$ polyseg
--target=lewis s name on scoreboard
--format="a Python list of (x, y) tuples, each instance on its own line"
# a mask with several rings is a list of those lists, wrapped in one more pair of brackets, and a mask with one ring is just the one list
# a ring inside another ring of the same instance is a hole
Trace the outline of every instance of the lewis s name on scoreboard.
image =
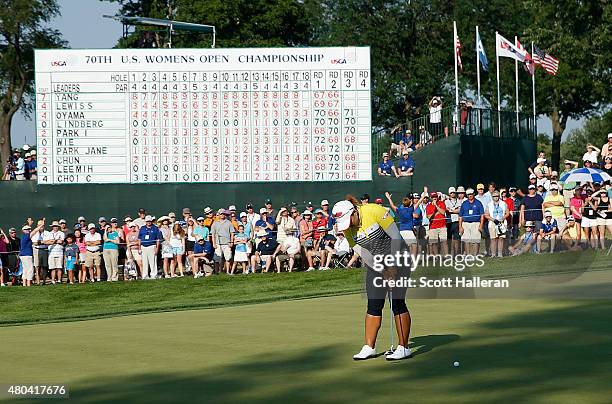
[(368, 47), (344, 48), (178, 49), (40, 50), (35, 51), (36, 114), (39, 184), (88, 183), (242, 182), (275, 181), (347, 181), (372, 179), (371, 153), (370, 56)]

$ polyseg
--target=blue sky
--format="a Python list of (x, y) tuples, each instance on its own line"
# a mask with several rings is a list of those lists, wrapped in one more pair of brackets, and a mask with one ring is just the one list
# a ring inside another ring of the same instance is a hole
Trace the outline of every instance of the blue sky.
[[(62, 15), (54, 20), (52, 24), (54, 28), (60, 30), (71, 48), (112, 48), (122, 34), (122, 27), (120, 23), (114, 20), (103, 18), (102, 15), (115, 15), (118, 9), (117, 3), (104, 2), (97, 0), (59, 0)], [(31, 145), (35, 144), (35, 126), (33, 120), (26, 120), (24, 116), (19, 113), (13, 118), (12, 129), (12, 143), (14, 147), (22, 145), (26, 143)], [(553, 134), (549, 118), (539, 118), (538, 123), (538, 131), (542, 133)], [(564, 135), (568, 134), (571, 129), (582, 126), (582, 121), (570, 121)]]

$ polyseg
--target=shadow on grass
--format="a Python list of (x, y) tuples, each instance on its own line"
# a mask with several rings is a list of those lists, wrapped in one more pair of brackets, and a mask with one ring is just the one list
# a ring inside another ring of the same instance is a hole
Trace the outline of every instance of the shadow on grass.
[[(469, 333), (460, 337), (454, 334), (417, 336), (412, 339), (411, 347), (415, 348), (415, 358), (397, 363), (385, 363), (382, 358), (358, 364), (350, 359), (351, 352), (344, 343), (324, 346), (297, 353), (278, 352), (274, 355), (245, 355), (239, 363), (232, 362), (222, 367), (201, 369), (191, 373), (143, 374), (133, 377), (85, 381), (81, 387), (73, 386), (71, 397), (80, 402), (132, 401), (137, 402), (267, 402), (398, 401), (418, 397), (418, 401), (441, 402), (445, 400), (477, 402), (501, 401), (506, 402), (609, 402), (612, 392), (609, 376), (612, 372), (612, 301), (580, 301), (563, 308), (547, 309), (507, 316), (488, 323), (476, 324)], [(453, 360), (461, 361), (459, 369), (452, 366)]]

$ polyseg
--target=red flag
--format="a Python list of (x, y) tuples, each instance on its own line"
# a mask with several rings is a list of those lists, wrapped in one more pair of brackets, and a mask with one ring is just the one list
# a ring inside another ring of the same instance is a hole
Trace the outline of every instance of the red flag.
[(535, 71), (535, 66), (534, 61), (530, 54), (526, 50), (520, 43), (520, 42), (517, 37), (516, 41), (516, 45), (518, 49), (525, 52), (525, 57), (523, 62), (523, 66), (526, 72), (530, 74), (531, 75), (533, 75)]

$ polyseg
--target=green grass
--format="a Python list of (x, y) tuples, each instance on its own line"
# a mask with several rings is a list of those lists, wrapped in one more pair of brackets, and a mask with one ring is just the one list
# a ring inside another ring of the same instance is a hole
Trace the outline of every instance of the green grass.
[[(388, 363), (382, 358), (361, 362), (352, 362), (351, 357), (362, 345), (365, 300), (359, 295), (342, 296), (170, 313), (158, 313), (83, 321), (0, 328), (0, 340), (4, 346), (0, 378), (5, 383), (64, 383), (69, 385), (71, 400), (77, 402), (145, 402), (149, 403), (186, 402), (326, 402), (392, 403), (399, 402), (439, 403), (516, 402), (543, 403), (609, 403), (612, 392), (609, 376), (612, 372), (612, 300), (409, 300), (413, 319), (412, 342), (415, 358), (397, 363)], [(384, 350), (389, 346), (388, 318), (386, 309), (377, 349)], [(454, 361), (461, 362), (458, 368), (451, 366)]]
[[(65, 285), (25, 288), (0, 288), (0, 306), (7, 309), (0, 311), (0, 326), (84, 319), (150, 312), (170, 311), (238, 305), (354, 293), (363, 290), (363, 270), (333, 270), (328, 272), (302, 273), (262, 274), (230, 277), (224, 275), (198, 279), (180, 278), (165, 280), (77, 285)], [(579, 253), (547, 254), (488, 260), (483, 268), (467, 270), (462, 273), (486, 277), (514, 277), (532, 274), (569, 273), (610, 269), (610, 257), (590, 252)], [(418, 276), (440, 273), (438, 268), (422, 268), (417, 271)], [(443, 271), (445, 275), (458, 274), (453, 271)]]

